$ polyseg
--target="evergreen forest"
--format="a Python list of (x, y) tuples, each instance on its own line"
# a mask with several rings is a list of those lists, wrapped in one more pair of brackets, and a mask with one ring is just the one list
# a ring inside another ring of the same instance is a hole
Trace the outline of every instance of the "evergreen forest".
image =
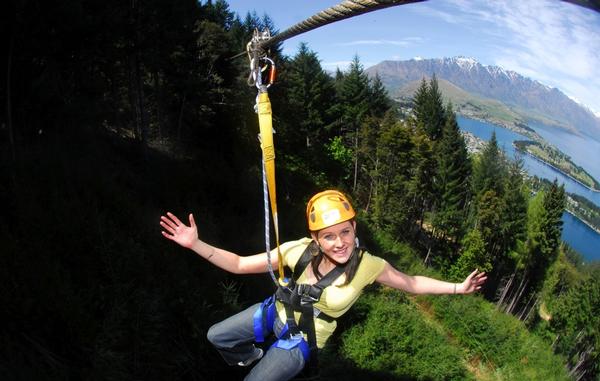
[[(243, 255), (264, 252), (262, 169), (255, 104), (256, 88), (247, 84), (249, 64), (244, 52), (254, 30), (279, 30), (268, 16), (234, 14), (224, 0), (70, 1), (9, 0), (4, 8), (0, 127), (0, 372), (2, 380), (242, 380), (248, 369), (227, 366), (205, 337), (209, 326), (271, 295), (275, 289), (268, 274), (241, 276), (227, 273), (160, 236), (159, 217), (168, 211), (184, 218), (194, 212), (201, 240)], [(409, 108), (400, 108), (388, 95), (380, 79), (368, 77), (358, 55), (347, 70), (329, 74), (321, 66), (318, 54), (302, 43), (293, 56), (284, 56), (280, 45), (272, 46), (268, 54), (277, 64), (278, 78), (269, 91), (273, 112), (277, 169), (277, 191), (281, 242), (306, 236), (305, 205), (312, 194), (331, 187), (348, 193), (358, 213), (358, 236), (372, 254), (383, 257), (402, 272), (461, 282), (475, 267), (490, 274), (484, 289), (476, 295), (416, 296), (372, 285), (342, 319), (319, 360), (321, 380), (600, 380), (600, 265), (588, 262), (561, 241), (561, 218), (567, 197), (559, 183), (534, 184), (524, 179), (521, 160), (509, 161), (493, 136), (480, 154), (469, 155), (451, 104), (445, 102), (434, 75), (422, 81)]]

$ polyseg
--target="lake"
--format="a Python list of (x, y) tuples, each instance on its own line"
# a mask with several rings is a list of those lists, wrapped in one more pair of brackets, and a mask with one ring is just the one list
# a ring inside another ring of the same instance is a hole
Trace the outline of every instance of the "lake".
[[(565, 145), (569, 152), (563, 151), (575, 160), (574, 152), (582, 152), (584, 155), (589, 152), (593, 152), (593, 155), (590, 154), (587, 159), (576, 160), (575, 163), (583, 167), (591, 174), (599, 171), (600, 159), (596, 157), (600, 155), (600, 143), (592, 139), (583, 139), (573, 135), (573, 139), (569, 140), (557, 132), (549, 133), (545, 130), (539, 135), (552, 137), (554, 139), (548, 141), (558, 146), (562, 151)], [(582, 195), (600, 207), (600, 192), (595, 192), (589, 189), (572, 179), (551, 167), (543, 163), (529, 155), (522, 155), (524, 163), (524, 168), (530, 175), (534, 175), (552, 181), (556, 178), (558, 182), (564, 184), (566, 192)], [(484, 140), (489, 141), (493, 131), (495, 131), (499, 147), (503, 149), (511, 158), (515, 158), (515, 149), (512, 144), (514, 140), (531, 140), (525, 136), (495, 125), (485, 122), (457, 116), (457, 121), (461, 129), (467, 131)], [(578, 142), (570, 145), (562, 143), (559, 145), (552, 140), (558, 140)], [(599, 149), (595, 153), (593, 149)], [(594, 172), (590, 169), (594, 167)], [(600, 181), (600, 176), (596, 177)]]
[(583, 255), (586, 261), (600, 260), (600, 234), (595, 233), (595, 232), (577, 218), (569, 213), (565, 212), (562, 217), (563, 223), (563, 228), (562, 239), (570, 245), (574, 249)]
[[(581, 166), (596, 179), (600, 179), (598, 166), (600, 162), (600, 143), (590, 138), (583, 138), (548, 127), (543, 128), (538, 125), (533, 127), (542, 136), (570, 156), (576, 164)], [(582, 254), (587, 261), (594, 260), (600, 260), (600, 235), (578, 219), (566, 212), (563, 215), (563, 228), (562, 239)], [(531, 140), (524, 136), (504, 128), (489, 123), (467, 118), (457, 115), (457, 121), (461, 129), (469, 132), (481, 139), (488, 141), (495, 130), (498, 144), (511, 158), (515, 158), (515, 150), (512, 143), (516, 140)], [(558, 182), (564, 184), (566, 192), (578, 194), (583, 196), (600, 206), (600, 192), (594, 192), (549, 166), (528, 155), (522, 155), (524, 163), (524, 168), (529, 174), (548, 179), (552, 181), (556, 178)]]

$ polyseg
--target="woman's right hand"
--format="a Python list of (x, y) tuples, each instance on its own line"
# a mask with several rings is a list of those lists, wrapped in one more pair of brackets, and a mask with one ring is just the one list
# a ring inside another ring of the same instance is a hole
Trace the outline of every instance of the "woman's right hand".
[(169, 212), (167, 212), (167, 216), (161, 216), (160, 224), (164, 230), (161, 232), (164, 237), (177, 243), (186, 248), (191, 248), (198, 239), (197, 229), (192, 213), (189, 214), (189, 219), (190, 227), (181, 222), (176, 216)]

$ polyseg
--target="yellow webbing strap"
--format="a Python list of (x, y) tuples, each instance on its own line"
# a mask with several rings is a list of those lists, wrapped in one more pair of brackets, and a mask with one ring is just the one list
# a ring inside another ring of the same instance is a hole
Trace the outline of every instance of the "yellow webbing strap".
[(257, 105), (259, 122), (261, 147), (266, 174), (271, 212), (273, 219), (277, 249), (278, 260), (279, 282), (284, 287), (287, 283), (284, 278), (283, 263), (282, 255), (280, 249), (277, 208), (276, 199), (275, 166), (275, 150), (273, 141), (272, 112), (271, 105), (267, 91), (259, 92)]

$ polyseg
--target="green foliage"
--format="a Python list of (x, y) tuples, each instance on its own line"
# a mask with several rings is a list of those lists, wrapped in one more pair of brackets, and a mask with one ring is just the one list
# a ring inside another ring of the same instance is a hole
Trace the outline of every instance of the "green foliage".
[(369, 94), (371, 91), (369, 85), (369, 80), (360, 61), (358, 56), (354, 56), (347, 73), (343, 75), (341, 82), (338, 86), (338, 97), (341, 109), (342, 125), (342, 129), (348, 129), (353, 132), (355, 126), (360, 124), (363, 118), (366, 117), (369, 111)]
[(476, 226), (480, 231), (485, 242), (487, 251), (493, 256), (498, 256), (498, 245), (501, 238), (500, 234), (501, 232), (498, 228), (501, 223), (503, 215), (502, 213), (504, 205), (501, 198), (492, 190), (488, 190), (478, 198), (477, 222)]
[(435, 201), (433, 183), (432, 179), (436, 170), (436, 161), (433, 152), (433, 143), (421, 127), (418, 125), (412, 137), (414, 146), (413, 152), (414, 158), (408, 188), (409, 209), (413, 220), (423, 222), (425, 213)]
[(544, 281), (542, 289), (542, 300), (550, 311), (552, 310), (555, 303), (559, 300), (560, 296), (572, 289), (581, 281), (583, 276), (567, 258), (565, 254), (561, 251), (556, 261), (552, 264), (548, 270), (547, 275)]
[(504, 209), (503, 214), (504, 216), (501, 227), (502, 239), (501, 244), (504, 252), (511, 251), (516, 248), (517, 243), (526, 239), (527, 214), (528, 196), (529, 190), (524, 182), (522, 174), (523, 170), (523, 161), (519, 158), (517, 158), (509, 163), (508, 174), (505, 185), (503, 200)]
[(416, 124), (422, 127), (432, 141), (436, 141), (442, 136), (442, 132), (446, 119), (442, 96), (440, 92), (435, 74), (430, 79), (429, 84), (423, 79), (413, 98), (414, 112)]
[(524, 380), (568, 380), (569, 378), (562, 364), (562, 358), (552, 354), (551, 350), (542, 340), (528, 332), (521, 322), (509, 315), (498, 313), (493, 305), (479, 298), (473, 297), (438, 296), (426, 298), (433, 305), (436, 318), (440, 320), (457, 340), (462, 345), (466, 347), (471, 356), (479, 358), (488, 366), (494, 369), (497, 379)]
[(376, 297), (366, 296), (360, 301), (369, 305), (370, 311), (365, 321), (360, 325), (353, 327), (344, 334), (341, 353), (360, 368), (376, 372), (389, 372), (390, 376), (402, 379), (429, 380), (459, 380), (472, 379), (462, 362), (462, 352), (450, 344), (442, 332), (424, 320), (422, 314), (410, 303), (395, 292), (384, 292)]
[(373, 79), (369, 88), (369, 103), (370, 113), (374, 116), (382, 117), (392, 106), (392, 102), (378, 74), (376, 74), (374, 79)]
[[(285, 81), (281, 85), (286, 87), (287, 101), (281, 113), (289, 113), (285, 119), (286, 125), (290, 126), (279, 134), (278, 142), (282, 142), (281, 150), (286, 151), (290, 150), (297, 154), (302, 156), (304, 160), (319, 163), (323, 156), (321, 152), (321, 146), (328, 138), (324, 127), (332, 123), (331, 117), (332, 99), (335, 99), (335, 90), (333, 86), (333, 81), (322, 69), (316, 53), (310, 50), (306, 44), (301, 43), (297, 53), (287, 65)], [(298, 149), (302, 144), (307, 149)]]
[(562, 227), (562, 215), (564, 211), (566, 201), (565, 196), (564, 185), (559, 186), (557, 180), (555, 179), (551, 187), (544, 195), (543, 205), (544, 207), (544, 216), (541, 227), (543, 234), (542, 252), (550, 258), (549, 260), (552, 261), (557, 252), (561, 241)]
[(553, 302), (549, 308), (552, 315), (549, 328), (557, 338), (555, 345), (557, 352), (567, 356), (570, 366), (576, 375), (584, 375), (588, 378), (600, 374), (600, 271), (595, 270), (586, 279), (576, 285), (572, 285)]
[(409, 215), (407, 206), (409, 202), (406, 198), (408, 181), (410, 177), (410, 168), (412, 160), (412, 143), (410, 137), (410, 130), (402, 123), (391, 118), (386, 118), (381, 126), (381, 132), (377, 141), (376, 151), (377, 169), (374, 188), (373, 217), (376, 227), (399, 234), (405, 229)]
[(452, 106), (448, 105), (445, 111), (446, 118), (441, 137), (437, 145), (437, 168), (434, 181), (436, 198), (434, 217), (432, 223), (434, 227), (444, 233), (447, 237), (457, 240), (461, 238), (464, 227), (464, 218), (466, 214), (466, 207), (470, 199), (470, 187), (471, 165), (464, 139), (460, 132)]
[[(345, 169), (351, 168), (351, 165), (353, 157), (353, 151), (345, 146), (343, 142), (343, 138), (341, 136), (337, 136), (332, 138), (330, 142), (326, 147), (329, 153), (333, 159), (341, 164)], [(350, 175), (349, 171), (344, 178), (348, 179)]]
[(475, 269), (489, 273), (491, 272), (492, 268), (491, 260), (485, 247), (485, 242), (479, 230), (473, 229), (465, 236), (462, 242), (462, 251), (459, 258), (449, 271), (450, 278), (454, 281), (461, 282)]
[(494, 191), (499, 196), (503, 195), (504, 191), (504, 181), (506, 178), (506, 162), (503, 152), (499, 149), (495, 132), (493, 132), (490, 141), (486, 144), (479, 160), (475, 162), (473, 173), (473, 191), (475, 195), (480, 195), (488, 191)]

